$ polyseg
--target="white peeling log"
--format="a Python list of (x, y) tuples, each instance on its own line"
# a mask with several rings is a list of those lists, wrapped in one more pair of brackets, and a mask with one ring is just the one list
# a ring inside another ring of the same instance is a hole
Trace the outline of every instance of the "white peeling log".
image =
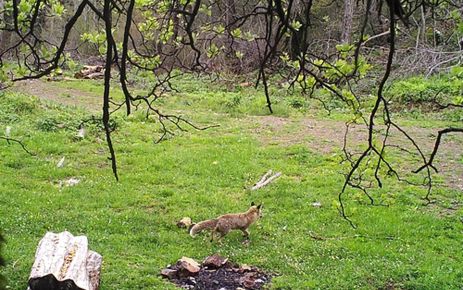
[(272, 172), (270, 169), (261, 179), (261, 180), (254, 185), (251, 189), (252, 190), (256, 190), (265, 186), (273, 181), (277, 178), (281, 176), (281, 172), (278, 172), (271, 176)]
[(80, 290), (97, 290), (99, 286), (99, 276), (101, 268), (102, 258), (99, 254), (88, 250), (88, 244), (87, 237), (83, 236), (79, 236), (75, 237), (67, 231), (57, 234), (48, 232), (39, 243), (34, 262), (29, 279), (29, 289), (34, 290), (52, 290), (57, 289)]
[(270, 170), (265, 174), (264, 174), (260, 180), (256, 183), (256, 185), (259, 184), (263, 183), (272, 173), (272, 170)]

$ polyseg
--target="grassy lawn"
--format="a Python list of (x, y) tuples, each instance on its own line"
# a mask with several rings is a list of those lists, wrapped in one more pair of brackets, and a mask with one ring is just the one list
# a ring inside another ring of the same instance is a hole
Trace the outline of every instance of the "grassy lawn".
[[(274, 274), (270, 289), (460, 289), (463, 285), (463, 227), (462, 190), (455, 186), (454, 166), (463, 166), (462, 140), (455, 137), (446, 152), (449, 175), (436, 175), (440, 185), (433, 190), (434, 204), (423, 206), (425, 189), (397, 182), (392, 178), (385, 178), (383, 189), (371, 192), (381, 206), (370, 206), (367, 199), (356, 191), (349, 191), (347, 209), (358, 228), (354, 230), (339, 216), (336, 201), (345, 168), (339, 164), (341, 150), (329, 136), (348, 117), (341, 110), (328, 116), (316, 108), (303, 111), (290, 105), (295, 101), (276, 98), (276, 116), (266, 116), (262, 93), (251, 88), (215, 88), (191, 78), (183, 82), (182, 93), (174, 93), (160, 103), (164, 109), (182, 114), (200, 125), (221, 125), (205, 131), (188, 130), (158, 144), (152, 142), (161, 136), (155, 120), (144, 120), (142, 112), (135, 112), (132, 116), (114, 115), (118, 128), (113, 134), (121, 180), (117, 183), (111, 174), (104, 134), (94, 124), (87, 128), (87, 136), (82, 140), (75, 138), (77, 125), (92, 112), (98, 112), (102, 86), (94, 81), (45, 83), (34, 93), (42, 99), (11, 91), (0, 93), (0, 132), (11, 126), (11, 137), (22, 140), (36, 156), (29, 156), (18, 145), (0, 140), (0, 227), (6, 236), (5, 255), (8, 263), (5, 269), (9, 289), (25, 289), (38, 242), (47, 231), (59, 232), (67, 230), (76, 235), (87, 235), (91, 249), (103, 254), (101, 289), (175, 289), (158, 275), (160, 270), (183, 256), (201, 259), (216, 252), (236, 262), (257, 266)], [(230, 212), (245, 211), (252, 201), (264, 203), (264, 217), (251, 228), (251, 243), (244, 246), (240, 232), (232, 232), (220, 244), (210, 243), (206, 234), (192, 239), (185, 230), (177, 228), (176, 222), (184, 216), (191, 217), (195, 222)], [(399, 117), (404, 125), (435, 130), (454, 121), (404, 115)], [(277, 181), (257, 191), (249, 191), (250, 187), (269, 169), (284, 173)], [(67, 101), (80, 90), (90, 108), (70, 107)], [(60, 186), (60, 182), (72, 177), (80, 179), (80, 183), (72, 187)], [(328, 127), (307, 130), (307, 123)], [(44, 100), (44, 89), (56, 98)], [(58, 169), (56, 165), (64, 155), (65, 166)], [(312, 206), (313, 202), (321, 202), (321, 207)], [(120, 92), (114, 91), (114, 97), (120, 97)]]

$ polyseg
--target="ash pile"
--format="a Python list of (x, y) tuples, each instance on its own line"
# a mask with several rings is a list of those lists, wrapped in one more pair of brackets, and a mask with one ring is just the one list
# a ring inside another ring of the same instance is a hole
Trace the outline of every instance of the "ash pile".
[(169, 266), (161, 271), (161, 275), (173, 283), (184, 289), (206, 290), (251, 290), (262, 289), (264, 285), (270, 282), (271, 276), (254, 266), (240, 265), (231, 262), (226, 258), (222, 257), (217, 254), (215, 254), (206, 258), (201, 264), (193, 259), (186, 257), (179, 259), (175, 265)]

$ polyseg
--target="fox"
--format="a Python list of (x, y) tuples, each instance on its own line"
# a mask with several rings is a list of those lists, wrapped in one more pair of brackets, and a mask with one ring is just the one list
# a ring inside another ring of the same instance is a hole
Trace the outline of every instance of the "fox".
[(249, 238), (250, 233), (248, 229), (250, 226), (252, 224), (262, 217), (262, 204), (256, 205), (252, 201), (250, 208), (246, 212), (233, 214), (226, 214), (213, 219), (202, 221), (190, 227), (189, 234), (194, 238), (197, 234), (206, 229), (211, 230), (211, 242), (213, 241), (216, 233), (220, 234), (219, 235), (218, 240), (220, 242), (222, 238), (226, 235), (232, 230), (242, 230), (244, 238)]

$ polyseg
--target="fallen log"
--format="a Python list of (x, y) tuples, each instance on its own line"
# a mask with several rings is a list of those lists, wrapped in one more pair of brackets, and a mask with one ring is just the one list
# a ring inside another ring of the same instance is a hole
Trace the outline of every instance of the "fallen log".
[(102, 260), (102, 256), (95, 252), (88, 249), (88, 241), (86, 236), (74, 236), (66, 231), (58, 234), (47, 232), (39, 243), (36, 253), (34, 262), (28, 282), (29, 286), (28, 290), (59, 290), (63, 289), (72, 290), (99, 290), (99, 284)]

